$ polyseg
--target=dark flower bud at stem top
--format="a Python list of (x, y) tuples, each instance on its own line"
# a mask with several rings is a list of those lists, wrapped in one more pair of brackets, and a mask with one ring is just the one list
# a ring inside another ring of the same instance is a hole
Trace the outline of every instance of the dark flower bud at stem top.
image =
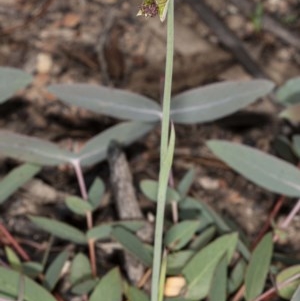
[(157, 1), (151, 0), (145, 0), (141, 6), (140, 5), (140, 9), (137, 15), (142, 15), (146, 17), (154, 17), (158, 15), (159, 11), (158, 6), (156, 2)]

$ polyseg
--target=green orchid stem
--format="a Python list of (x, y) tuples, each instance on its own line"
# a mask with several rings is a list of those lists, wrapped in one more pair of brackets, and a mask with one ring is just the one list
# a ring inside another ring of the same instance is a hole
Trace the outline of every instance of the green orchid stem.
[(160, 290), (164, 288), (159, 284), (161, 267), (162, 249), (162, 244), (163, 228), (166, 199), (166, 194), (168, 179), (164, 179), (163, 167), (167, 152), (169, 139), (170, 117), (171, 90), (172, 84), (173, 63), (174, 41), (174, 0), (170, 0), (169, 3), (167, 21), (167, 52), (166, 56), (165, 79), (164, 90), (162, 124), (161, 136), (160, 155), (160, 164), (159, 183), (158, 196), (156, 220), (154, 243), (154, 253), (152, 277), (151, 297), (151, 301), (159, 301)]

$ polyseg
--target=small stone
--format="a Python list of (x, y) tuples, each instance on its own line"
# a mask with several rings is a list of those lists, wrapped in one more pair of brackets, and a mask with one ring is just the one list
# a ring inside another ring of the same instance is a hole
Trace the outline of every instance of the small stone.
[(37, 55), (37, 59), (36, 68), (37, 73), (49, 73), (52, 67), (53, 63), (52, 57), (49, 54), (45, 53), (40, 53)]
[(173, 277), (169, 277), (166, 279), (164, 291), (164, 295), (167, 297), (175, 297), (179, 296), (183, 289), (186, 284), (185, 278), (181, 276), (177, 276)]
[(201, 177), (198, 181), (199, 183), (204, 189), (209, 190), (215, 190), (219, 188), (220, 186), (219, 180), (210, 178), (208, 177)]

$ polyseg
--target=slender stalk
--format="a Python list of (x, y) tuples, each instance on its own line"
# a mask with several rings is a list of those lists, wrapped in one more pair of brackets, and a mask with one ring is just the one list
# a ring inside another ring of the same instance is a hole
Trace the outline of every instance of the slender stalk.
[(88, 200), (88, 195), (84, 179), (82, 171), (80, 164), (81, 163), (77, 160), (72, 161), (72, 162), (76, 175), (80, 190), (82, 198), (85, 200)]
[(257, 297), (254, 301), (258, 301), (269, 300), (269, 298), (277, 293), (278, 291), (279, 290), (286, 287), (296, 280), (300, 278), (300, 274), (299, 273), (297, 274), (292, 276), (288, 279), (283, 282), (279, 283), (277, 286), (278, 287), (273, 287), (269, 289), (269, 290), (265, 292), (261, 295)]
[(2, 232), (2, 234), (7, 240), (9, 244), (11, 244), (16, 251), (22, 258), (22, 259), (26, 261), (30, 261), (30, 257), (29, 256), (26, 252), (20, 245), (16, 240), (10, 233), (2, 223), (0, 223), (0, 235)]
[(162, 125), (161, 136), (160, 155), (160, 159), (161, 165), (167, 151), (169, 134), (170, 118), (171, 91), (172, 85), (173, 64), (174, 42), (174, 0), (170, 0), (169, 3), (167, 22), (167, 46), (166, 55), (165, 78), (163, 99), (163, 108)]
[[(77, 180), (79, 185), (82, 198), (87, 201), (88, 199), (88, 195), (82, 171), (79, 160), (74, 160), (72, 163), (76, 174)], [(96, 256), (95, 253), (95, 242), (92, 238), (88, 240), (89, 252), (90, 262), (93, 276), (97, 276)], [(92, 212), (90, 211), (86, 213), (86, 220), (88, 229), (90, 229), (93, 227), (93, 223)]]
[(155, 231), (154, 252), (151, 293), (151, 301), (159, 301), (159, 285), (161, 265), (162, 249), (162, 238), (165, 207), (168, 179), (164, 179), (162, 168), (164, 162), (168, 147), (169, 136), (170, 118), (171, 86), (172, 87), (173, 60), (174, 42), (174, 0), (170, 0), (169, 3), (167, 21), (167, 49), (165, 73), (165, 79), (163, 103), (162, 129), (161, 132), (160, 159), (159, 187)]
[(286, 229), (292, 221), (297, 214), (299, 213), (300, 209), (300, 199), (299, 199), (296, 204), (293, 208), (292, 210), (281, 225), (280, 226), (281, 229)]

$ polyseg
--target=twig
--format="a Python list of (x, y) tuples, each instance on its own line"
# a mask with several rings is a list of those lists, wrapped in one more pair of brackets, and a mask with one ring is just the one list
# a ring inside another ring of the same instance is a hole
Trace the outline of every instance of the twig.
[(277, 287), (273, 287), (255, 299), (254, 301), (259, 301), (268, 300), (271, 296), (275, 295), (278, 290), (283, 288), (287, 286), (292, 282), (300, 278), (300, 274), (299, 273), (295, 275), (294, 275), (285, 281), (282, 282), (277, 285)]
[[(111, 142), (108, 151), (108, 159), (110, 170), (110, 181), (112, 188), (112, 192), (115, 200), (118, 213), (121, 220), (136, 219), (144, 220), (144, 218), (138, 203), (133, 185), (132, 176), (125, 156), (121, 149), (120, 145), (116, 142)], [(125, 263), (128, 276), (132, 283), (139, 283), (144, 275), (144, 268), (139, 261), (130, 254), (125, 253)], [(140, 238), (147, 241), (151, 240), (153, 231), (149, 224), (137, 233)]]
[(297, 214), (299, 213), (300, 209), (300, 198), (297, 202), (297, 203), (293, 208), (292, 210), (280, 226), (281, 229), (286, 229), (292, 221)]
[(30, 261), (30, 257), (29, 256), (26, 252), (19, 244), (9, 232), (1, 222), (0, 224), (0, 232), (6, 237), (8, 241), (14, 248), (21, 257), (26, 261)]
[(251, 249), (255, 249), (255, 248), (262, 238), (266, 233), (270, 227), (272, 220), (274, 220), (281, 208), (284, 202), (285, 198), (284, 196), (281, 196), (277, 201), (274, 207), (268, 217), (267, 220), (260, 231), (256, 238), (252, 244)]

